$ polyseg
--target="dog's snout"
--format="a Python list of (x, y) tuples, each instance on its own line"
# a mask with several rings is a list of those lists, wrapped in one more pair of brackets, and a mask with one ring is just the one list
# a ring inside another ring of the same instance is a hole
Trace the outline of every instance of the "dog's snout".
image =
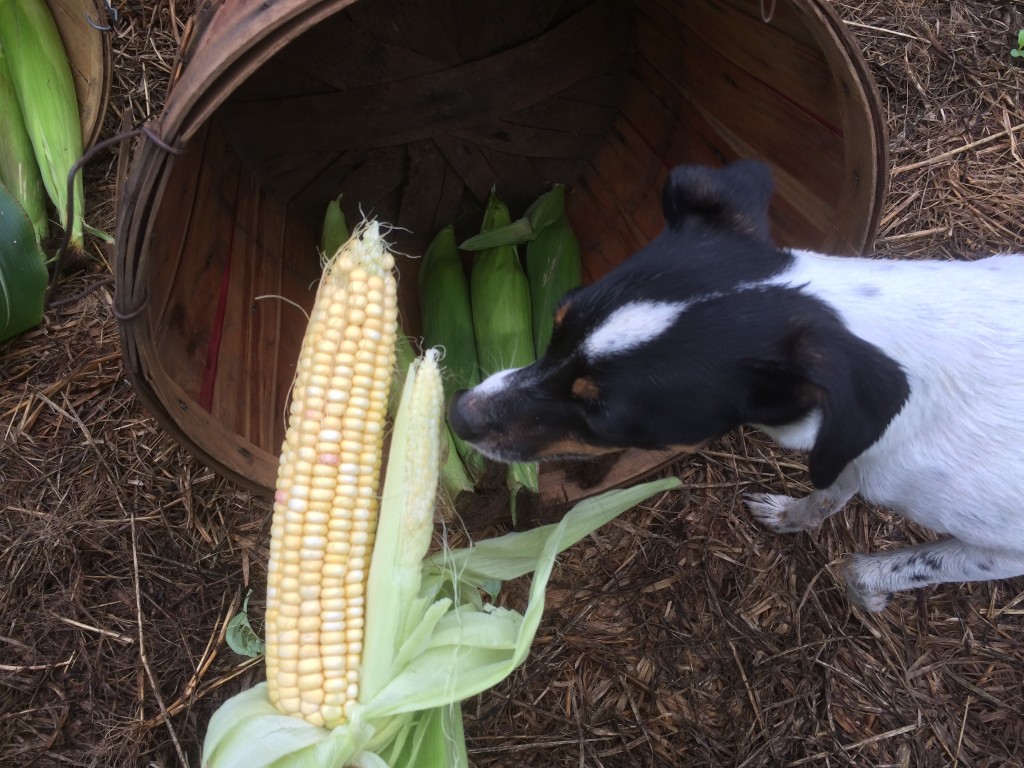
[(466, 441), (471, 442), (482, 435), (482, 431), (478, 423), (474, 423), (471, 413), (471, 407), (473, 396), (469, 390), (458, 390), (451, 397), (448, 409), (449, 425), (456, 435)]

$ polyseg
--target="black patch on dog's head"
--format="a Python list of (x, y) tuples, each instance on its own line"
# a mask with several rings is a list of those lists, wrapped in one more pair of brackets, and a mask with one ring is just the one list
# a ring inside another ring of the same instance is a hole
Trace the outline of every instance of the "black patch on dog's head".
[(770, 241), (768, 210), (774, 186), (770, 168), (762, 162), (743, 158), (719, 170), (703, 166), (679, 166), (672, 171), (664, 187), (662, 199), (664, 217), (668, 227), (679, 230), (694, 226), (732, 232), (739, 232), (765, 242)]

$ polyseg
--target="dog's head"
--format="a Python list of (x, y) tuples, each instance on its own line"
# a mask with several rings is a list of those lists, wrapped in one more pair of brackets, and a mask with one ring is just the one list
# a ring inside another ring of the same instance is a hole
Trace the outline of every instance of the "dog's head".
[(898, 366), (878, 349), (851, 334), (828, 305), (800, 289), (772, 283), (792, 263), (792, 254), (772, 246), (767, 215), (773, 184), (767, 166), (754, 161), (738, 161), (722, 169), (685, 166), (673, 170), (662, 193), (666, 227), (654, 241), (599, 281), (565, 295), (557, 311), (549, 350), (532, 365), (495, 374), (476, 387), (454, 395), (449, 409), (453, 431), (491, 458), (505, 462), (594, 455), (624, 448), (695, 448), (743, 423), (790, 425), (816, 410), (822, 416), (810, 459), (812, 481), (821, 488), (832, 483), (845, 465), (878, 439), (907, 396), (906, 380)]

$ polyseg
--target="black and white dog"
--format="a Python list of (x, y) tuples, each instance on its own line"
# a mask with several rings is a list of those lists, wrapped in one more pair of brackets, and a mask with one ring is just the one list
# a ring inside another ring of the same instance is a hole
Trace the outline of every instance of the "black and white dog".
[(889, 507), (949, 538), (884, 554), (854, 555), (844, 565), (850, 600), (871, 611), (883, 610), (894, 591), (939, 583), (1004, 578), (1024, 574), (1024, 254), (995, 256), (974, 262), (902, 261), (829, 256), (772, 245), (767, 214), (773, 184), (769, 169), (758, 161), (740, 160), (722, 169), (683, 166), (673, 170), (662, 193), (666, 227), (654, 241), (599, 281), (568, 294), (557, 311), (555, 331), (546, 355), (528, 367), (503, 371), (453, 398), (449, 410), (454, 431), (488, 456), (506, 462), (592, 455), (622, 448), (696, 447), (742, 424), (754, 424), (787, 448), (809, 451), (809, 476), (816, 490), (804, 498), (759, 493), (746, 499), (753, 516), (772, 531), (791, 532), (815, 528), (857, 493), (870, 502)]

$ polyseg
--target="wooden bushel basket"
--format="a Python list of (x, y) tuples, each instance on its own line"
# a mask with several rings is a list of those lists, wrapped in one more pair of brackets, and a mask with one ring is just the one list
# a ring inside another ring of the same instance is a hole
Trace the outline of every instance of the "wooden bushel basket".
[[(453, 221), (460, 239), (476, 232), (487, 193), (494, 184), (515, 215), (554, 181), (568, 184), (568, 213), (582, 241), (586, 279), (596, 279), (655, 236), (661, 229), (660, 188), (669, 168), (680, 163), (720, 164), (740, 156), (762, 157), (776, 170), (773, 231), (780, 243), (853, 255), (867, 247), (874, 233), (887, 180), (887, 145), (878, 97), (856, 44), (823, 0), (565, 0), (416, 0), (281, 0), (272, 4), (225, 0), (201, 15), (155, 131), (178, 155), (147, 139), (136, 150), (119, 215), (116, 262), (117, 298), (126, 366), (140, 398), (180, 442), (215, 470), (262, 491), (273, 488), (290, 384), (306, 318), (291, 302), (310, 308), (319, 271), (316, 244), (326, 202), (340, 193), (350, 223), (364, 212), (403, 228), (392, 235), (396, 252), (419, 255), (436, 230)], [(671, 453), (627, 452), (594, 484), (584, 488), (556, 465), (542, 468), (543, 497), (568, 501), (642, 477), (674, 458)], [(417, 335), (416, 258), (399, 258), (403, 325)]]

